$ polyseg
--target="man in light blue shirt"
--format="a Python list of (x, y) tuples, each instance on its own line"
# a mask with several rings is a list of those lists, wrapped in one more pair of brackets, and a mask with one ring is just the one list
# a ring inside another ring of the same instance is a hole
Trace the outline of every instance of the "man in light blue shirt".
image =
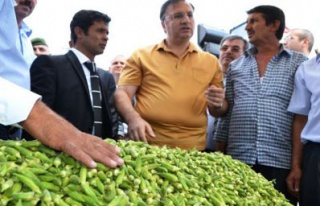
[(16, 0), (15, 12), (18, 26), (19, 30), (19, 41), (17, 45), (27, 62), (29, 66), (30, 67), (33, 61), (36, 57), (33, 51), (33, 47), (32, 46), (31, 41), (29, 38), (32, 32), (32, 30), (27, 26), (23, 20), (29, 16), (30, 16), (34, 9), (37, 3), (37, 0)]
[(288, 111), (296, 114), (294, 118), (292, 131), (293, 141), (297, 142), (292, 150), (292, 164), (291, 171), (287, 179), (288, 188), (294, 193), (300, 194), (300, 205), (303, 206), (320, 205), (320, 136), (320, 65), (320, 55), (318, 54), (317, 56), (301, 64), (295, 75), (295, 86), (288, 109)]
[[(27, 89), (30, 89), (30, 80), (29, 69), (35, 57), (31, 43), (28, 37), (31, 35), (31, 31), (22, 20), (30, 15), (35, 7), (37, 0), (15, 0), (17, 1), (9, 0), (0, 0), (0, 17), (1, 21), (0, 32), (0, 76), (18, 85)], [(20, 137), (22, 131), (17, 131), (17, 129), (0, 125), (0, 138), (7, 139), (15, 139)], [(14, 9), (16, 16), (11, 15)], [(12, 22), (17, 22), (17, 24), (12, 24)]]
[(21, 86), (25, 88), (29, 89), (30, 87), (29, 66), (26, 60), (20, 55), (15, 55), (21, 51), (17, 47), (19, 40), (19, 30), (17, 24), (12, 24), (12, 22), (16, 22), (15, 16), (10, 15), (13, 11), (15, 2), (11, 0), (0, 0), (0, 17), (1, 21), (0, 32), (0, 76)]
[[(24, 1), (16, 0), (0, 0), (0, 17), (1, 21), (0, 32), (0, 76), (9, 80), (27, 89), (30, 89), (30, 82), (29, 69), (32, 62), (35, 58), (30, 40), (28, 38), (28, 34), (30, 37), (31, 31), (23, 22), (23, 19), (31, 14), (36, 4), (37, 0), (28, 0)], [(11, 15), (13, 9), (15, 9), (16, 17)], [(15, 55), (19, 53), (23, 54), (23, 56), (19, 55)], [(17, 22), (17, 24), (12, 24), (12, 22)]]

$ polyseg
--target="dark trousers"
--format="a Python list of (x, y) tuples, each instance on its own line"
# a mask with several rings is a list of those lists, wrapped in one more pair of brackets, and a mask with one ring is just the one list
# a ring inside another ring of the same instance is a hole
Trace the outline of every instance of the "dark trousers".
[(252, 168), (255, 172), (260, 173), (268, 180), (270, 181), (275, 180), (275, 189), (276, 189), (283, 194), (289, 200), (291, 204), (296, 205), (298, 200), (295, 196), (291, 195), (288, 191), (287, 182), (286, 184), (286, 179), (290, 171), (291, 170), (287, 169), (276, 168), (257, 164), (252, 167)]
[(302, 168), (301, 191), (300, 198), (299, 202), (300, 206), (320, 206), (320, 143), (312, 143), (310, 142), (305, 145), (304, 146), (303, 151)]
[(10, 126), (5, 126), (1, 124), (0, 125), (0, 139), (7, 140), (20, 140), (21, 138), (22, 129), (16, 127)]

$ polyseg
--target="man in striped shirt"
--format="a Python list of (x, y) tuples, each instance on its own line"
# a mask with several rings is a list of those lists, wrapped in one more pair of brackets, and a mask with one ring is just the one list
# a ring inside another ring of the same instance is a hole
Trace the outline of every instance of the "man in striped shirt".
[(230, 155), (234, 158), (242, 161), (251, 166), (255, 171), (260, 173), (269, 180), (275, 180), (275, 188), (282, 192), (294, 205), (297, 201), (295, 197), (288, 193), (286, 182), (286, 178), (289, 173), (291, 166), (291, 148), (292, 144), (291, 133), (291, 127), (293, 116), (287, 109), (293, 89), (294, 74), (299, 65), (307, 59), (304, 55), (296, 52), (285, 50), (279, 41), (282, 37), (285, 26), (285, 16), (282, 10), (276, 7), (267, 5), (255, 7), (247, 12), (248, 15), (246, 29), (249, 41), (253, 46), (242, 56), (230, 64), (228, 72), (226, 76), (226, 97), (229, 103), (229, 110), (226, 116), (222, 118), (217, 131), (217, 150), (224, 152)]

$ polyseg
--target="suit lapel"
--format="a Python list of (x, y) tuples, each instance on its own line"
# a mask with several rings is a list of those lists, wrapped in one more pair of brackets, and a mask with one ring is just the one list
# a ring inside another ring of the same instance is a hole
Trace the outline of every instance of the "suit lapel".
[(89, 99), (90, 102), (90, 95), (88, 86), (85, 75), (83, 71), (82, 66), (75, 54), (71, 51), (69, 51), (66, 55), (67, 58), (70, 63), (78, 76), (81, 82), (85, 89), (87, 95)]

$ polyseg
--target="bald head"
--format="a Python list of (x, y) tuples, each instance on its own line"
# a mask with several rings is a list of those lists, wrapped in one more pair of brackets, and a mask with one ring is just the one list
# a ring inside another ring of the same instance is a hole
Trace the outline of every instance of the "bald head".
[(292, 29), (292, 31), (291, 29), (286, 37), (285, 36), (284, 43), (284, 47), (287, 49), (303, 53), (307, 56), (309, 55), (313, 47), (314, 41), (314, 37), (312, 33), (308, 30), (304, 29)]
[(112, 73), (115, 79), (116, 83), (118, 82), (120, 74), (121, 73), (123, 68), (124, 68), (126, 63), (126, 59), (125, 56), (121, 55), (118, 55), (116, 56), (112, 59), (111, 64), (109, 68), (109, 72)]

